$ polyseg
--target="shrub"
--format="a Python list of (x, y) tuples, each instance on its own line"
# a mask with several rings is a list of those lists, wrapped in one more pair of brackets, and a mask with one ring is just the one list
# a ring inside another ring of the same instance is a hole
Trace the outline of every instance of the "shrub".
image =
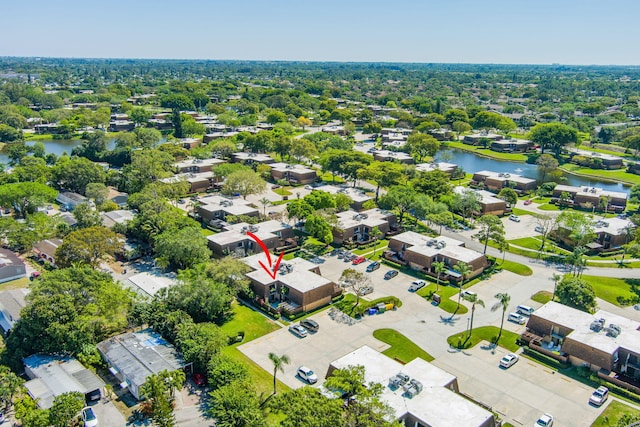
[(571, 364), (561, 362), (551, 357), (537, 351), (529, 347), (524, 347), (522, 352), (532, 358), (537, 360), (544, 364), (556, 369), (564, 369), (568, 368)]

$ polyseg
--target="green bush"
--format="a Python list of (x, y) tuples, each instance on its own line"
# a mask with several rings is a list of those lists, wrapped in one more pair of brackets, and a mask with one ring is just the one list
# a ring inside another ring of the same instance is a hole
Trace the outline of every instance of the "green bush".
[(523, 347), (523, 353), (540, 362), (555, 369), (564, 369), (568, 368), (571, 364), (561, 362), (551, 357), (537, 351), (529, 347)]

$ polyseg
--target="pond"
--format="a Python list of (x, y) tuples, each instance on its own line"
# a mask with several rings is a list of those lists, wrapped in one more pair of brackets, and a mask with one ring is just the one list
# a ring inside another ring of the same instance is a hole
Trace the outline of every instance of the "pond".
[[(439, 151), (435, 159), (456, 164), (462, 168), (466, 173), (472, 173), (484, 170), (517, 174), (534, 179), (539, 179), (539, 173), (536, 165), (509, 161), (504, 161), (481, 157), (469, 152), (453, 149)], [(600, 181), (596, 179), (568, 174), (562, 174), (566, 179), (565, 184), (576, 186), (584, 186), (599, 187), (611, 191), (615, 191), (629, 193), (630, 188), (619, 182), (610, 182)]]

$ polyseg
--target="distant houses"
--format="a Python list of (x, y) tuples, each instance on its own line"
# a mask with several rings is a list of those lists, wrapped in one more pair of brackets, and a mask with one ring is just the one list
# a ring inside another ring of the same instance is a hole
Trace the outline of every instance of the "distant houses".
[(223, 227), (223, 231), (213, 235), (207, 236), (208, 245), (215, 255), (219, 257), (230, 255), (237, 257), (242, 257), (256, 253), (261, 253), (262, 249), (258, 243), (251, 237), (247, 234), (250, 232), (260, 239), (267, 249), (272, 251), (282, 246), (295, 247), (296, 243), (293, 229), (289, 225), (278, 221), (273, 220), (255, 224), (239, 223), (231, 225), (227, 225)]
[(481, 186), (490, 191), (498, 193), (502, 188), (512, 188), (518, 193), (528, 193), (536, 190), (537, 186), (536, 180), (524, 177), (516, 174), (490, 171), (483, 170), (474, 173), (470, 184), (473, 186)]
[(338, 226), (333, 229), (334, 242), (338, 244), (352, 243), (355, 244), (364, 244), (370, 242), (373, 238), (372, 231), (376, 226), (381, 233), (378, 239), (383, 238), (393, 229), (397, 229), (397, 220), (395, 214), (381, 209), (371, 209), (366, 211), (358, 212), (352, 210), (341, 212), (337, 214)]
[(460, 195), (470, 192), (476, 193), (478, 196), (479, 207), (480, 207), (479, 211), (473, 213), (480, 215), (486, 215), (488, 214), (501, 216), (507, 211), (507, 205), (505, 201), (499, 198), (497, 198), (495, 194), (485, 190), (476, 190), (460, 186), (454, 187), (454, 192)]
[(21, 278), (26, 277), (26, 267), (24, 261), (13, 252), (9, 250), (0, 248), (0, 283), (3, 283)]
[(609, 191), (598, 187), (558, 185), (553, 190), (551, 202), (570, 206), (574, 206), (589, 210), (604, 210), (605, 204), (608, 212), (614, 212), (618, 213), (622, 212), (626, 209), (628, 194), (623, 192)]

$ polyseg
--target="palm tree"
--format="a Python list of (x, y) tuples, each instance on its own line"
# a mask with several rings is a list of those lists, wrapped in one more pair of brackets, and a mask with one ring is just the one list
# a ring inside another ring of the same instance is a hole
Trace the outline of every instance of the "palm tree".
[(440, 276), (442, 272), (446, 271), (446, 265), (444, 261), (437, 261), (432, 263), (432, 267), (434, 268), (434, 272), (437, 274), (437, 278), (436, 291), (437, 293), (439, 290)]
[(263, 207), (263, 215), (266, 216), (266, 207), (272, 202), (266, 197), (264, 197), (259, 200)]
[(498, 343), (501, 336), (503, 330), (504, 320), (505, 314), (508, 308), (510, 301), (510, 295), (506, 293), (499, 293), (495, 295), (496, 300), (498, 298), (498, 302), (491, 307), (491, 312), (495, 311), (500, 308), (502, 308), (502, 314), (500, 330), (495, 343)]
[(466, 276), (471, 272), (471, 268), (469, 264), (462, 262), (460, 262), (454, 265), (454, 270), (458, 272), (461, 276), (461, 280), (459, 284), (459, 289), (457, 305), (456, 309), (449, 319), (453, 319), (453, 318), (459, 309), (461, 300), (462, 293), (462, 287), (464, 283)]
[(504, 264), (506, 253), (506, 251), (508, 251), (510, 246), (509, 245), (508, 241), (504, 239), (501, 239), (498, 243), (498, 247), (499, 251), (503, 254), (501, 265)]
[(384, 235), (377, 225), (370, 230), (370, 235), (374, 240), (374, 245), (373, 258), (375, 259), (376, 252), (377, 246), (377, 242), (380, 237)]
[(481, 305), (479, 306), (485, 307), (485, 304), (483, 300), (479, 299), (477, 295), (474, 294), (465, 296), (465, 300), (466, 300), (472, 303), (472, 306), (470, 322), (470, 326), (468, 335), (465, 341), (465, 345), (470, 338), (472, 334), (473, 326), (474, 314), (476, 306), (477, 305)]
[(274, 387), (273, 395), (277, 394), (276, 393), (277, 375), (277, 371), (284, 372), (283, 364), (289, 364), (290, 360), (286, 353), (281, 356), (276, 355), (275, 353), (271, 352), (268, 356), (272, 362), (274, 366), (273, 377), (273, 389)]
[(554, 282), (554, 288), (551, 301), (552, 301), (555, 299), (555, 295), (558, 281), (559, 281), (563, 278), (562, 277), (560, 274), (554, 273), (551, 278)]

